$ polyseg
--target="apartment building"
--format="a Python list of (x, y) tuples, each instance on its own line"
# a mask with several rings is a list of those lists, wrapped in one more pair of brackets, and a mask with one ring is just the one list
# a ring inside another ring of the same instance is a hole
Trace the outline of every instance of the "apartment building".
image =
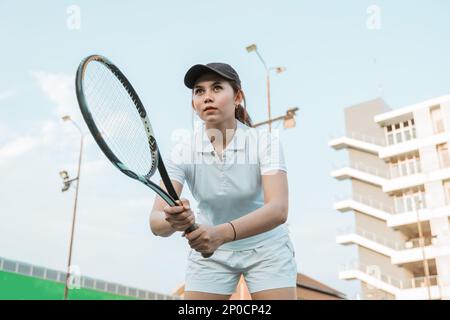
[(352, 186), (348, 196), (340, 197), (334, 204), (334, 208), (344, 214), (354, 214), (354, 226), (341, 231), (336, 239), (338, 244), (356, 246), (358, 259), (344, 266), (338, 275), (341, 279), (361, 281), (361, 299), (450, 299), (450, 152), (450, 94), (391, 111), (381, 98), (345, 108), (345, 135), (329, 140), (329, 146), (337, 150), (346, 149), (349, 163), (336, 167), (331, 174), (337, 180), (349, 179)]

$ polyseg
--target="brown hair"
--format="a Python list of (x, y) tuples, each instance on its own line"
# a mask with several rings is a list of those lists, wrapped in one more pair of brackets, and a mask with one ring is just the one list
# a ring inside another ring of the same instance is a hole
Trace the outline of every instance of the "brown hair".
[(253, 125), (252, 121), (246, 109), (246, 101), (244, 93), (240, 87), (236, 82), (237, 81), (230, 80), (226, 80), (229, 82), (233, 89), (235, 93), (239, 93), (240, 92), (242, 94), (244, 106), (241, 105), (243, 104), (239, 104), (235, 109), (235, 117), (236, 119), (250, 127), (254, 126)]

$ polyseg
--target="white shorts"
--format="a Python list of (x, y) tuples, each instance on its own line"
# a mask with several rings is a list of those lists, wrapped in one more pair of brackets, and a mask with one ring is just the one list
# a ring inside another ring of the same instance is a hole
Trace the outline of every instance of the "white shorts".
[(210, 258), (203, 258), (200, 253), (192, 249), (189, 253), (186, 274), (185, 291), (193, 291), (227, 295), (235, 293), (241, 274), (243, 275), (249, 290), (252, 293), (270, 289), (290, 287), (296, 287), (297, 267), (295, 260), (295, 254), (293, 245), (288, 235), (272, 241), (267, 241), (262, 245), (253, 249), (234, 251), (217, 249)]

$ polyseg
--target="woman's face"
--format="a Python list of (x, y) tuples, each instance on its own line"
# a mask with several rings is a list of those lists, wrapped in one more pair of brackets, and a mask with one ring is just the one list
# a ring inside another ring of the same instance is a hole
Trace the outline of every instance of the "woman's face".
[(206, 73), (197, 80), (193, 90), (193, 98), (192, 103), (195, 110), (203, 121), (213, 124), (221, 123), (234, 118), (236, 105), (240, 104), (243, 96), (239, 93), (236, 95), (230, 83), (223, 78), (213, 73)]

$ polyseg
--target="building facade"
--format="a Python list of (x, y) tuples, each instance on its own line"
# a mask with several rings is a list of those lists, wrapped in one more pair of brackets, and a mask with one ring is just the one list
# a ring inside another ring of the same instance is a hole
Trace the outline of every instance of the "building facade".
[(329, 146), (337, 150), (345, 149), (348, 154), (348, 164), (336, 167), (331, 174), (337, 180), (349, 179), (351, 183), (350, 195), (342, 197), (334, 203), (334, 209), (354, 213), (354, 226), (340, 232), (336, 242), (343, 245), (356, 245), (359, 259), (344, 266), (339, 274), (341, 279), (358, 279), (361, 283), (361, 299), (450, 299), (450, 156), (449, 152), (450, 138), (450, 95), (447, 95), (391, 111), (381, 98), (345, 108), (345, 135), (329, 140)]

